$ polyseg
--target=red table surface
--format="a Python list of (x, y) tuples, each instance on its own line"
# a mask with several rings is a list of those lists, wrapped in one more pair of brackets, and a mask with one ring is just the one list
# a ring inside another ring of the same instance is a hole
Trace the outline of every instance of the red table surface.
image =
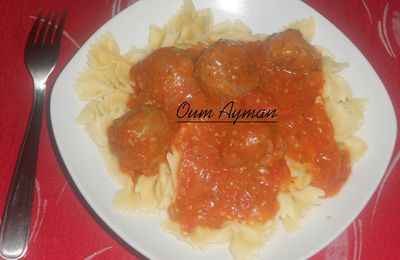
[[(0, 215), (2, 213), (11, 178), (30, 112), (32, 99), (32, 83), (23, 61), (23, 57), (25, 42), (34, 20), (39, 11), (61, 13), (66, 10), (68, 14), (64, 30), (64, 38), (58, 63), (50, 83), (93, 32), (119, 12), (136, 0), (74, 0), (64, 1), (58, 0), (24, 1), (20, 0), (8, 1), (2, 0), (0, 4), (0, 45), (0, 85), (1, 89), (0, 100)], [(48, 122), (44, 120), (40, 144), (30, 245), (25, 259), (136, 259), (140, 257), (113, 235), (91, 213), (86, 204), (73, 189), (57, 158), (49, 136)], [(390, 95), (399, 120), (400, 94), (400, 0), (381, 1), (377, 0), (306, 0), (305, 2), (314, 8), (327, 18), (348, 36), (368, 59), (382, 80)], [(312, 258), (316, 260), (323, 259), (400, 259), (400, 205), (399, 201), (400, 175), (400, 147), (398, 139), (391, 162), (381, 183), (366, 207), (352, 224), (332, 243)]]

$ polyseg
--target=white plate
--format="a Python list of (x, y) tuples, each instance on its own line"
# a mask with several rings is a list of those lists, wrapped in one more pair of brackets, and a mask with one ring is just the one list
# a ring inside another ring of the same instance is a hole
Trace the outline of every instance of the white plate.
[[(328, 244), (346, 228), (358, 215), (370, 198), (380, 181), (388, 164), (394, 147), (396, 132), (396, 118), (390, 98), (376, 73), (361, 53), (338, 29), (313, 9), (299, 1), (289, 0), (194, 0), (197, 9), (209, 7), (213, 10), (215, 21), (240, 19), (252, 28), (254, 32), (270, 33), (282, 30), (287, 25), (297, 19), (313, 16), (316, 20), (317, 30), (316, 37), (313, 43), (324, 47), (333, 52), (339, 62), (350, 62), (350, 67), (342, 73), (351, 86), (355, 97), (363, 97), (369, 100), (364, 124), (358, 135), (368, 143), (369, 149), (365, 157), (354, 166), (353, 172), (347, 184), (339, 194), (333, 198), (324, 201), (322, 205), (311, 210), (304, 220), (302, 229), (291, 235), (286, 234), (281, 230), (266, 244), (261, 253), (260, 259), (297, 259), (310, 257)], [(104, 168), (102, 159), (94, 143), (83, 129), (74, 122), (84, 104), (80, 102), (72, 87), (78, 74), (85, 66), (89, 45), (107, 31), (111, 31), (119, 43), (123, 53), (131, 46), (142, 47), (146, 45), (150, 23), (162, 25), (179, 10), (182, 0), (159, 1), (155, 0), (142, 0), (130, 7), (108, 22), (93, 35), (76, 54), (57, 79), (51, 96), (50, 109), (51, 123), (58, 148), (70, 175), (83, 196), (98, 215), (111, 229), (130, 245), (151, 259), (227, 259), (230, 255), (227, 246), (213, 246), (205, 253), (193, 252), (191, 247), (172, 236), (162, 231), (158, 225), (166, 216), (148, 217), (134, 217), (119, 214), (112, 209), (112, 197), (119, 188), (112, 180)]]

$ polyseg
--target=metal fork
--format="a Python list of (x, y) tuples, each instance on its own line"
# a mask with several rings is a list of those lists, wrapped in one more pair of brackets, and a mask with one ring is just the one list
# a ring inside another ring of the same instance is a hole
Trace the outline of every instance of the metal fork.
[(46, 82), (50, 74), (54, 68), (59, 54), (65, 16), (64, 14), (56, 25), (58, 18), (56, 14), (52, 19), (49, 14), (44, 21), (42, 19), (42, 14), (39, 14), (33, 26), (28, 38), (25, 49), (25, 63), (32, 77), (34, 85), (34, 97), (31, 114), (19, 156), (11, 183), (0, 229), (0, 252), (1, 256), (7, 259), (17, 259), (23, 257), (26, 252), (29, 240), (30, 229), (35, 178), (38, 149), (45, 96)]

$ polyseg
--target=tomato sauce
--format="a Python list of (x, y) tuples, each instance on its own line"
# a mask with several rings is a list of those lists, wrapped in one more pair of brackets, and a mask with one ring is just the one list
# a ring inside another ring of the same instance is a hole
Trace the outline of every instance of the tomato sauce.
[[(233, 220), (245, 223), (262, 223), (273, 218), (279, 210), (277, 199), (278, 192), (285, 191), (292, 182), (286, 158), (304, 164), (312, 179), (311, 184), (325, 191), (327, 197), (335, 195), (347, 180), (351, 170), (351, 164), (348, 151), (338, 145), (334, 139), (334, 129), (326, 113), (321, 95), (324, 87), (324, 76), (322, 68), (322, 58), (316, 49), (305, 41), (296, 30), (289, 30), (270, 36), (266, 40), (242, 43), (223, 42), (220, 52), (218, 45), (210, 47), (198, 45), (188, 50), (179, 50), (177, 56), (170, 54), (164, 56), (174, 60), (178, 55), (184, 62), (176, 61), (160, 66), (148, 63), (160, 63), (158, 59), (163, 59), (162, 53), (157, 56), (151, 56), (141, 64), (133, 66), (131, 70), (131, 76), (136, 85), (136, 98), (129, 102), (133, 108), (141, 103), (151, 104), (166, 111), (166, 115), (175, 125), (169, 135), (173, 135), (173, 142), (167, 144), (174, 146), (181, 154), (177, 175), (176, 199), (170, 206), (168, 210), (171, 220), (178, 223), (184, 232), (191, 233), (198, 227), (220, 228), (226, 221)], [(237, 124), (215, 123), (202, 123), (176, 124), (177, 118), (173, 111), (184, 101), (189, 101), (197, 107), (214, 109), (215, 114), (227, 100), (234, 100), (237, 107), (254, 109), (275, 108), (278, 114), (276, 123), (271, 124), (241, 123)], [(149, 76), (153, 82), (150, 87), (156, 89), (153, 93), (146, 84), (138, 82), (138, 78), (142, 81), (149, 81)], [(233, 57), (228, 48), (238, 52), (244, 52)], [(165, 81), (178, 85), (166, 88)], [(241, 59), (250, 59), (243, 63), (247, 67), (241, 67)], [(150, 132), (146, 138), (153, 138), (155, 134)], [(235, 92), (235, 96), (228, 96), (231, 90)], [(210, 91), (214, 82), (218, 87)], [(137, 174), (143, 174), (140, 170), (134, 169)], [(118, 149), (113, 149), (114, 153), (119, 154)], [(183, 69), (179, 64), (186, 64)], [(152, 71), (151, 66), (158, 67)], [(240, 79), (243, 72), (246, 76)]]

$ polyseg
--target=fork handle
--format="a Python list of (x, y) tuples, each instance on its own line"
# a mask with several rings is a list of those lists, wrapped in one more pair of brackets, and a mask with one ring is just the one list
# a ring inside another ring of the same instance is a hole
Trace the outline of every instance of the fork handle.
[(43, 110), (45, 97), (45, 83), (35, 83), (35, 89), (31, 115), (29, 121), (20, 152), (18, 161), (16, 165), (9, 190), (0, 230), (0, 253), (4, 258), (11, 259), (17, 259), (23, 257), (26, 252), (29, 240), (29, 232), (31, 221), (36, 169), (36, 165), (37, 161)]

